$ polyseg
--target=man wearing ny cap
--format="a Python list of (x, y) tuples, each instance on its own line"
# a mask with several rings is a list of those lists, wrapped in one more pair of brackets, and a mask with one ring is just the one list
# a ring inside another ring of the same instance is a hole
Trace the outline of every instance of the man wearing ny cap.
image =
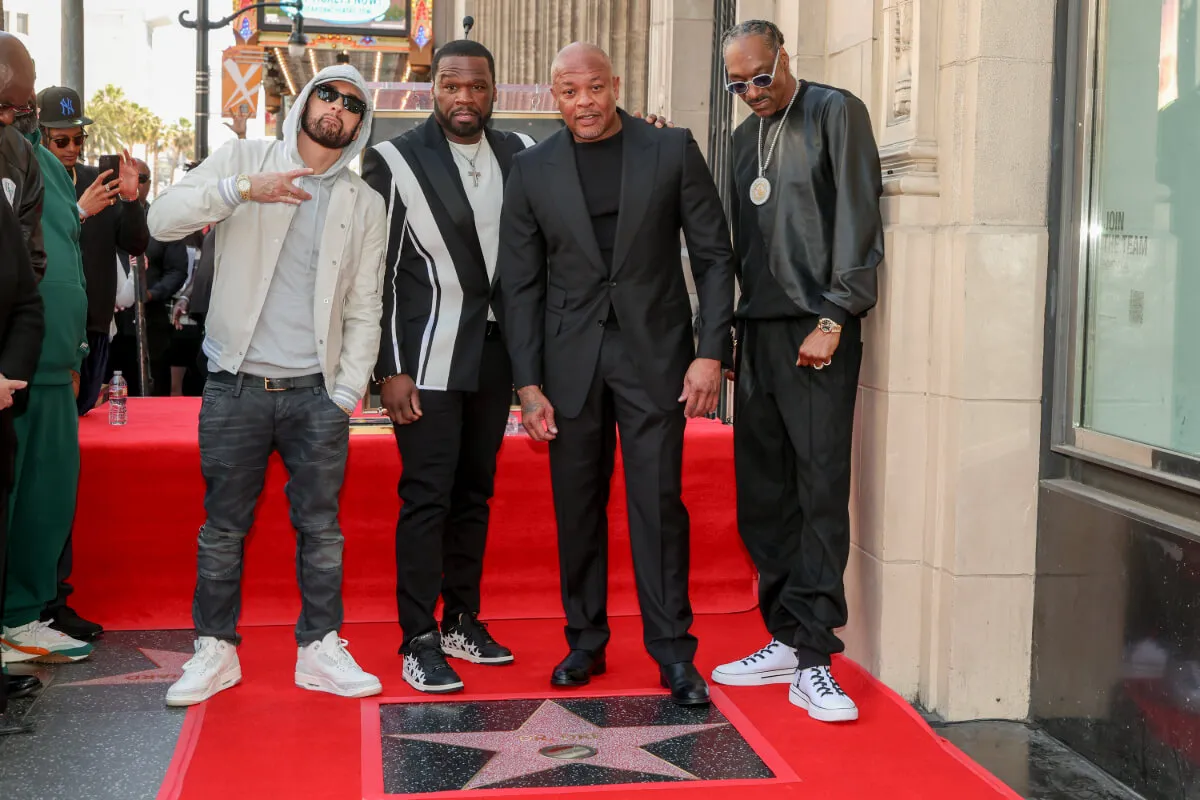
[[(149, 241), (144, 208), (138, 201), (138, 174), (135, 162), (126, 150), (121, 155), (121, 166), (117, 176), (79, 162), (88, 136), (86, 128), (93, 121), (85, 116), (83, 104), (77, 92), (67, 87), (50, 87), (38, 93), (37, 102), (43, 142), (66, 168), (74, 182), (83, 226), (80, 241), (89, 300), (87, 329), (89, 353), (82, 367), (77, 407), (81, 417), (94, 407), (107, 377), (110, 330), (114, 315), (117, 284), (115, 261), (119, 249), (137, 257), (143, 254)], [(60, 594), (60, 601), (65, 604), (66, 594)]]

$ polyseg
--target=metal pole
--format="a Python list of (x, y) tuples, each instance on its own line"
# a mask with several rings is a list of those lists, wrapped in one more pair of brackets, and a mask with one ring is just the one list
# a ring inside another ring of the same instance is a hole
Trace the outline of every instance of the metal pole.
[(209, 62), (208, 43), (209, 21), (208, 17), (209, 9), (208, 0), (197, 0), (196, 51), (196, 78), (195, 143), (195, 160), (199, 162), (208, 156), (209, 90)]
[(83, 0), (62, 0), (61, 11), (62, 24), (61, 41), (61, 81), (64, 86), (74, 89), (86, 101), (84, 81), (84, 48), (85, 44)]
[(143, 262), (148, 257), (144, 255), (131, 258), (131, 268), (134, 272), (136, 299), (135, 309), (135, 329), (137, 345), (139, 384), (142, 397), (152, 396), (152, 376), (149, 361), (149, 357), (146, 324), (145, 303), (147, 289), (146, 280), (146, 274), (143, 268)]

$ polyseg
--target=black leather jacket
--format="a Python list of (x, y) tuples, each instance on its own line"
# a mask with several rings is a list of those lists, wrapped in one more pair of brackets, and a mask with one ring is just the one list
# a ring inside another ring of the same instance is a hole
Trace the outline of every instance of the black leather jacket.
[[(882, 187), (878, 150), (866, 106), (847, 91), (803, 81), (764, 176), (772, 183), (769, 200), (757, 207), (749, 199), (750, 185), (758, 176), (759, 119), (753, 114), (734, 131), (731, 212), (742, 292), (736, 316), (745, 319), (822, 316), (843, 325), (849, 318), (864, 316), (876, 303), (877, 287), (876, 272), (885, 254), (880, 206)], [(784, 111), (763, 123), (763, 151), (768, 150)]]
[(43, 242), (41, 219), (44, 196), (44, 188), (40, 170), (32, 145), (13, 127), (0, 127), (0, 186), (3, 190), (3, 199), (8, 201), (18, 216), (24, 240), (38, 281), (43, 277), (46, 267), (46, 255)]

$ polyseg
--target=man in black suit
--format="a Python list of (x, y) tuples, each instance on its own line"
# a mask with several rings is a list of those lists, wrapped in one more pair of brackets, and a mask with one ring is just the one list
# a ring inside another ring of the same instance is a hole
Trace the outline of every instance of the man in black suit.
[[(23, 391), (34, 374), (41, 351), (44, 328), (43, 305), (29, 253), (25, 246), (20, 220), (6, 199), (0, 198), (0, 617), (3, 611), (3, 589), (6, 560), (9, 493), (12, 487), (16, 438), (13, 422), (14, 413), (28, 398)], [(11, 682), (8, 676), (0, 676), (0, 735), (28, 730), (26, 726), (8, 720), (3, 714)], [(37, 683), (21, 676), (15, 688), (24, 689), (25, 683)]]
[[(689, 519), (680, 495), (685, 418), (710, 414), (716, 407), (722, 364), (730, 358), (734, 262), (727, 223), (711, 174), (689, 131), (640, 125), (617, 107), (619, 83), (603, 50), (576, 42), (559, 53), (552, 70), (553, 91), (567, 128), (515, 158), (506, 188), (498, 266), (506, 317), (506, 334), (526, 429), (535, 440), (549, 441), (569, 653), (552, 675), (552, 684), (578, 687), (605, 670), (607, 554), (607, 508), (617, 430), (621, 435), (634, 563), (646, 644), (677, 704), (708, 703), (708, 688), (691, 663), (696, 649), (688, 591)], [(679, 233), (685, 236), (700, 304), (699, 345), (693, 338), (692, 312), (681, 263)]]

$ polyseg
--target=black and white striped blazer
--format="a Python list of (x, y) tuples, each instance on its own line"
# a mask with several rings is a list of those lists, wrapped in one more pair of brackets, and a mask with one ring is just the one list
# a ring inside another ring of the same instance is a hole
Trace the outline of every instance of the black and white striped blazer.
[[(420, 389), (474, 391), (477, 387), (489, 305), (493, 308), (503, 331), (502, 306), (495, 281), (489, 281), (472, 210), (443, 131), (432, 115), (424, 124), (400, 136), (365, 150), (362, 178), (385, 198), (388, 218), (388, 246), (383, 296), (382, 335), (375, 375), (380, 379), (399, 373), (409, 374)], [(534, 143), (528, 135), (484, 129), (505, 180), (514, 155)]]

